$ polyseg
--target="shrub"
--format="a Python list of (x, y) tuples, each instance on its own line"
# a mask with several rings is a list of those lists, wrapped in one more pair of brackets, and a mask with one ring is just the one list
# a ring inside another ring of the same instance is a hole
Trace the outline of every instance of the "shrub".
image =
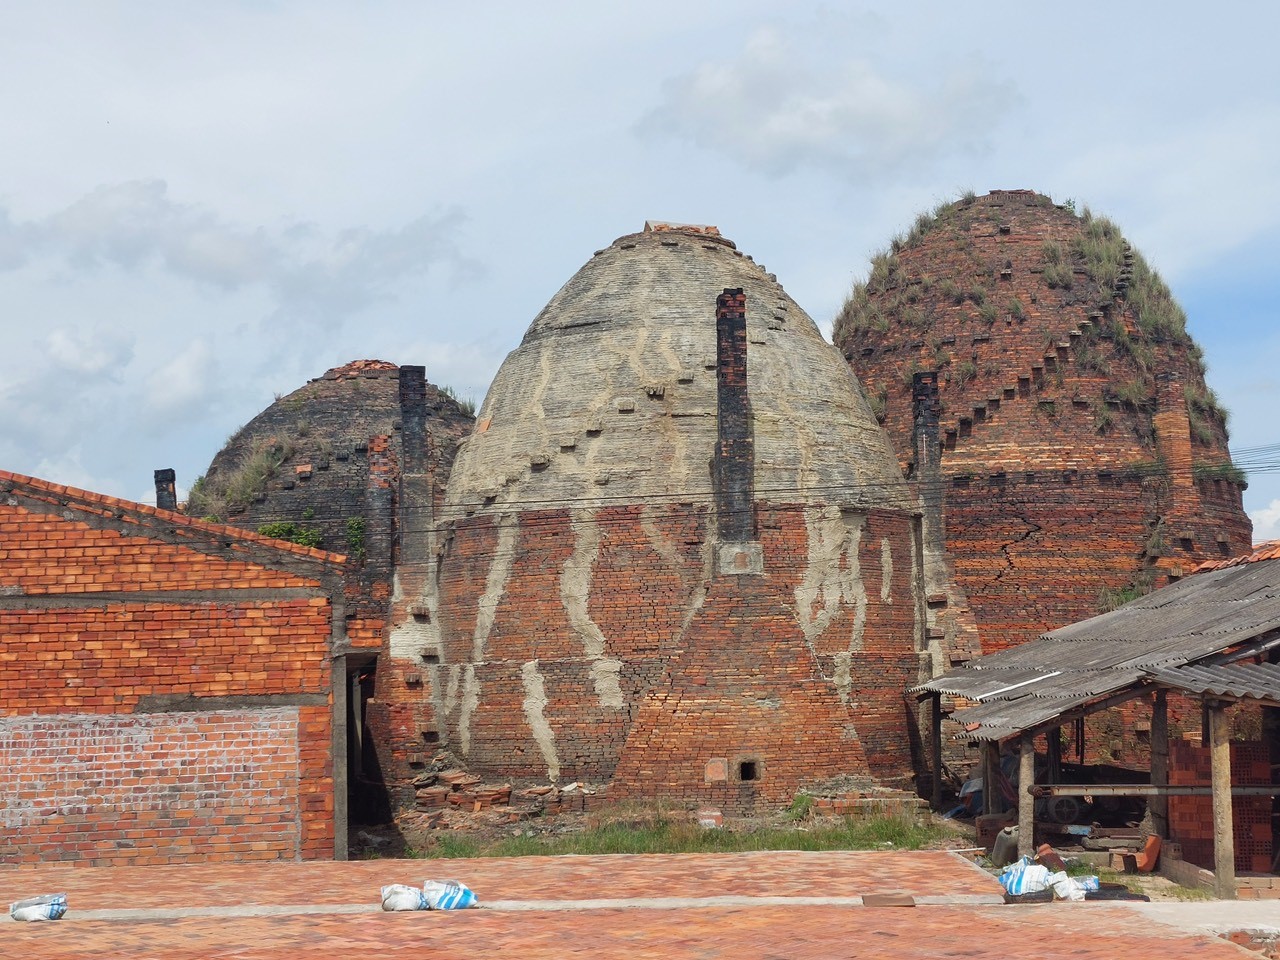
[(238, 463), (211, 479), (207, 476), (198, 478), (192, 487), (188, 498), (187, 511), (189, 515), (215, 520), (224, 520), (233, 507), (245, 507), (266, 490), (267, 484), (276, 471), (294, 452), (293, 442), (270, 438), (258, 441)]
[(308, 527), (289, 521), (264, 524), (258, 527), (258, 533), (275, 539), (289, 541), (303, 546), (317, 548), (321, 546), (322, 540), (322, 534), (319, 529)]

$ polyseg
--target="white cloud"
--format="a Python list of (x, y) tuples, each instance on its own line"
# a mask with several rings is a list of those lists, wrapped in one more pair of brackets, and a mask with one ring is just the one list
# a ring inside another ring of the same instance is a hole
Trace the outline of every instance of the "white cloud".
[(292, 223), (274, 227), (236, 224), (205, 207), (173, 200), (164, 180), (149, 179), (100, 186), (63, 209), (39, 219), (14, 224), (7, 211), (0, 207), (0, 269), (17, 269), (23, 259), (7, 252), (10, 238), (25, 245), (28, 257), (41, 256), (63, 264), (78, 274), (108, 266), (130, 271), (154, 269), (225, 292), (259, 285), (276, 300), (275, 318), (333, 327), (345, 317), (387, 296), (397, 282), (445, 265), (466, 276), (474, 276), (477, 266), (459, 252), (457, 242), (465, 217), (457, 207), (417, 217), (401, 228), (378, 230), (358, 226), (327, 233), (316, 225)]
[(1256, 510), (1250, 515), (1254, 525), (1253, 538), (1255, 543), (1276, 539), (1280, 539), (1280, 499), (1273, 499), (1267, 507)]
[(704, 64), (663, 84), (663, 101), (639, 123), (640, 133), (686, 139), (701, 147), (730, 155), (749, 167), (772, 176), (790, 174), (812, 166), (851, 180), (882, 179), (908, 168), (926, 168), (948, 154), (986, 150), (991, 133), (1016, 95), (1010, 82), (992, 78), (986, 65), (976, 62), (949, 71), (929, 83), (896, 79), (868, 59), (848, 58), (820, 71), (809, 68), (813, 61), (776, 28), (762, 28), (751, 36), (740, 55), (729, 61)]
[(82, 376), (94, 376), (103, 375), (118, 379), (120, 371), (133, 359), (135, 338), (127, 332), (91, 329), (86, 331), (80, 331), (70, 328), (58, 328), (51, 332), (45, 342), (47, 354), (57, 367)]
[(179, 353), (154, 371), (148, 379), (146, 399), (153, 413), (175, 418), (180, 417), (205, 402), (212, 391), (221, 385), (215, 356), (207, 343), (200, 338), (191, 342)]
[(1280, 144), (1280, 106), (1273, 103), (1232, 101), (1218, 113), (1186, 117), (1121, 141), (1110, 139), (1092, 144), (1065, 162), (1054, 179), (1067, 186), (1063, 193), (1089, 197), (1102, 214), (1123, 210), (1123, 226), (1140, 248), (1170, 277), (1197, 269), (1232, 251), (1247, 247), (1260, 235), (1280, 225), (1280, 182), (1274, 175), (1272, 158)]

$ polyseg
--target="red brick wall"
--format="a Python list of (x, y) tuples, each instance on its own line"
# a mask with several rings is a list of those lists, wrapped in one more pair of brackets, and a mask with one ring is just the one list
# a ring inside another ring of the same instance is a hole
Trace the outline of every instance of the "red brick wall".
[(0, 762), (8, 772), (0, 786), (0, 822), (7, 835), (0, 862), (42, 862), (71, 859), (100, 864), (164, 863), (194, 859), (295, 859), (302, 853), (298, 828), (299, 786), (298, 711), (297, 707), (271, 710), (175, 714), (22, 716), (0, 719)]
[(339, 559), (92, 494), (7, 475), (0, 476), (7, 498), (0, 501), (0, 817), (9, 835), (0, 850), (2, 862), (166, 863), (202, 859), (324, 858), (334, 856), (334, 807), (331, 753), (331, 599), (337, 580), (323, 581)]
[(310, 599), (214, 604), (150, 602), (113, 603), (81, 608), (5, 610), (0, 633), (0, 716), (27, 713), (127, 713), (136, 710), (142, 697), (161, 695), (203, 697), (303, 694), (328, 696), (329, 680), (326, 656), (330, 615), (327, 599)]
[[(603, 658), (615, 660), (620, 706), (606, 703), (582, 634), (583, 623), (565, 601), (565, 577), (583, 533), (583, 515), (561, 510), (522, 513), (504, 548), (498, 521), (487, 515), (456, 524), (441, 565), (440, 594), (444, 643), (440, 664), (379, 663), (377, 702), (370, 705), (396, 755), (382, 761), (401, 780), (413, 774), (410, 762), (425, 757), (420, 725), (431, 729), (476, 772), (492, 777), (546, 779), (549, 765), (529, 716), (530, 688), (544, 692), (540, 718), (551, 732), (561, 781), (615, 782), (610, 795), (660, 796), (745, 806), (786, 801), (804, 783), (842, 773), (906, 784), (912, 773), (910, 722), (902, 691), (918, 679), (916, 588), (912, 517), (880, 510), (861, 515), (863, 526), (857, 557), (866, 598), (862, 640), (851, 653), (855, 602), (847, 597), (809, 646), (800, 624), (798, 593), (812, 562), (804, 508), (759, 503), (756, 520), (764, 555), (764, 576), (708, 577), (706, 540), (711, 519), (705, 506), (684, 505), (603, 507), (590, 516), (599, 543), (591, 553), (583, 612), (604, 639)], [(752, 785), (705, 781), (707, 760), (755, 757), (763, 777)], [(483, 596), (501, 572), (494, 559), (510, 561), (487, 634), (477, 618)], [(851, 678), (845, 703), (835, 682), (838, 655), (847, 657)], [(882, 599), (882, 540), (893, 558), (888, 602)], [(821, 596), (807, 615), (820, 614)], [(847, 552), (836, 561), (847, 572)]]
[[(1233, 831), (1236, 871), (1271, 873), (1273, 852), (1271, 817), (1271, 798), (1236, 796), (1233, 800)], [(1209, 869), (1214, 867), (1212, 796), (1174, 797), (1168, 800), (1170, 838), (1181, 845), (1183, 859)], [(1170, 746), (1170, 768), (1169, 781), (1171, 785), (1209, 785), (1211, 781), (1210, 749), (1184, 741), (1171, 741)], [(1266, 744), (1259, 742), (1232, 742), (1231, 747), (1231, 783), (1237, 786), (1271, 784), (1270, 758)]]

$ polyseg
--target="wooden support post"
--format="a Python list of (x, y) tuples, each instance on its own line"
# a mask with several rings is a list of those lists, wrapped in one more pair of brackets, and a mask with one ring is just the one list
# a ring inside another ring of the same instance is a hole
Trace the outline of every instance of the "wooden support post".
[(1085, 721), (1083, 717), (1075, 719), (1075, 728), (1077, 755), (1077, 764), (1082, 767), (1085, 762)]
[(1034, 808), (1035, 798), (1029, 790), (1034, 784), (1034, 735), (1023, 733), (1020, 740), (1020, 754), (1019, 777), (1017, 793), (1018, 799), (1018, 856), (1030, 856), (1035, 852), (1034, 837)]
[[(1159, 688), (1155, 693), (1152, 705), (1151, 724), (1151, 754), (1150, 777), (1152, 786), (1168, 787), (1169, 757), (1167, 691)], [(1168, 839), (1168, 801), (1166, 796), (1153, 796), (1147, 801), (1152, 818), (1152, 827), (1155, 833), (1163, 839)]]
[(1207, 702), (1210, 729), (1211, 779), (1213, 790), (1215, 881), (1214, 892), (1219, 899), (1237, 899), (1235, 874), (1230, 751), (1230, 722), (1224, 704), (1214, 702), (1210, 707)]
[(332, 698), (332, 708), (330, 716), (331, 738), (332, 778), (331, 782), (334, 836), (334, 859), (340, 861), (348, 860), (348, 739), (347, 734), (348, 690), (347, 659), (346, 655), (336, 654), (332, 657), (330, 679)]
[(360, 680), (360, 671), (357, 669), (350, 674), (349, 707), (349, 717), (351, 733), (349, 776), (363, 776), (363, 714), (362, 691)]
[(1062, 751), (1062, 727), (1055, 727), (1046, 732), (1046, 752), (1048, 767), (1046, 781), (1050, 784), (1060, 783), (1062, 779), (1061, 773)]
[(931, 702), (930, 741), (932, 774), (932, 792), (931, 803), (934, 810), (940, 813), (942, 802), (942, 726), (941, 693), (932, 695)]
[(984, 741), (982, 748), (983, 772), (983, 814), (992, 814), (1000, 812), (999, 789), (997, 782), (996, 771), (998, 767), (998, 744), (994, 741)]

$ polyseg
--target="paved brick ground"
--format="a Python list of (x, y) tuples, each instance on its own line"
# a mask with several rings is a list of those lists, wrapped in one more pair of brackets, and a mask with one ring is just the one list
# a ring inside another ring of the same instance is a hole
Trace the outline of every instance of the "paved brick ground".
[(87, 910), (203, 906), (377, 903), (380, 886), (395, 882), (419, 884), (426, 878), (458, 879), (474, 889), (483, 900), (566, 900), (651, 897), (779, 896), (855, 897), (881, 889), (945, 896), (1000, 894), (995, 881), (961, 857), (943, 852), (880, 852), (854, 851), (630, 856), (626, 855), (457, 860), (380, 860), (353, 862), (262, 863), (104, 868), (79, 868), (65, 864), (31, 868), (0, 869), (0, 904), (37, 892), (67, 891), (73, 909)]
[[(73, 911), (60, 923), (0, 925), (0, 958), (126, 960), (268, 960), (373, 957), (491, 958), (546, 960), (580, 957), (661, 958), (665, 960), (729, 960), (857, 957), (902, 960), (939, 957), (1104, 960), (1238, 958), (1248, 955), (1223, 939), (1179, 933), (1119, 905), (1085, 903), (1022, 907), (944, 905), (903, 908), (763, 903), (727, 906), (694, 903), (670, 909), (631, 908), (400, 914), (339, 913), (238, 916), (235, 912), (291, 904), (341, 910), (344, 905), (372, 905), (382, 883), (448, 875), (465, 879), (487, 900), (745, 896), (848, 897), (890, 889), (970, 903), (998, 891), (991, 879), (948, 853), (786, 853), (687, 856), (534, 858), (502, 861), (390, 861), (99, 869), (58, 867), (0, 870), (0, 900), (65, 888)], [(75, 911), (214, 906), (230, 915), (133, 919), (75, 919)]]

